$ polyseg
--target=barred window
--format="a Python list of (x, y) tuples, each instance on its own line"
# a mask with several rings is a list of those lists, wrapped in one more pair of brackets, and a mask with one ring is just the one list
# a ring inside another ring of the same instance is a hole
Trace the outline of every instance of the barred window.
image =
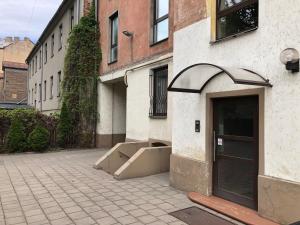
[(167, 98), (168, 90), (167, 92), (168, 80), (168, 67), (166, 66), (167, 67), (163, 67), (153, 70), (153, 72), (150, 76), (150, 109), (149, 116), (152, 117), (166, 117), (167, 115)]

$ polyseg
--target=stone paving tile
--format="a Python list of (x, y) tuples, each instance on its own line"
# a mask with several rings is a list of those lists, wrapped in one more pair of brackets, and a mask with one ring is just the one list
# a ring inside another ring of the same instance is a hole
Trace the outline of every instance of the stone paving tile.
[(106, 152), (99, 150), (81, 150), (79, 151), (69, 151), (41, 154), (28, 154), (6, 155), (1, 156), (4, 162), (0, 166), (0, 225), (115, 225), (142, 225), (146, 224), (157, 225), (184, 225), (186, 224), (169, 215), (170, 212), (189, 207), (195, 205), (189, 201), (184, 193), (169, 186), (168, 174), (163, 174), (142, 178), (120, 181), (114, 180), (112, 176), (100, 170), (93, 169), (94, 162)]

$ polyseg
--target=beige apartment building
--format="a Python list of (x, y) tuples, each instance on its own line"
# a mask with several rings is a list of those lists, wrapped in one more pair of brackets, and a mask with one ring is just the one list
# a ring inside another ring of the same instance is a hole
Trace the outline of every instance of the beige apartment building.
[(67, 49), (67, 41), (70, 33), (74, 26), (78, 23), (80, 19), (85, 13), (89, 7), (91, 0), (64, 0), (46, 27), (33, 49), (30, 53), (26, 61), (29, 66), (28, 93), (28, 104), (38, 110), (46, 114), (50, 114), (56, 112), (60, 109), (60, 91), (61, 83), (63, 79), (64, 59)]
[[(3, 69), (8, 67), (3, 65), (5, 61), (7, 65), (17, 65), (24, 64), (27, 56), (32, 49), (34, 45), (29, 38), (25, 37), (22, 41), (19, 37), (7, 37), (3, 39), (0, 38), (0, 103), (6, 102), (10, 99), (13, 99), (9, 103), (22, 101), (27, 102), (27, 95), (18, 95), (18, 93), (23, 93), (23, 92), (27, 93), (27, 85), (18, 85), (11, 90), (9, 89), (13, 86), (7, 83), (9, 81), (7, 80)], [(24, 72), (27, 77), (27, 68), (25, 71), (22, 65), (22, 76), (21, 80), (26, 83), (27, 78), (24, 81)], [(7, 93), (11, 93), (11, 96), (7, 96)], [(4, 89), (6, 89), (6, 93), (4, 93)], [(15, 66), (18, 68), (20, 66)]]

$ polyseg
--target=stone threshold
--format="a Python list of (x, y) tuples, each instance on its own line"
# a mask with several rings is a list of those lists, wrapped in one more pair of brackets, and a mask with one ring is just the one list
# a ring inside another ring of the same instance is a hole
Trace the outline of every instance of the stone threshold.
[(204, 206), (217, 212), (225, 215), (231, 218), (246, 224), (251, 225), (279, 225), (279, 224), (264, 218), (258, 215), (258, 212), (229, 201), (213, 196), (205, 196), (195, 192), (191, 192), (189, 193), (188, 194), (188, 198), (193, 202)]

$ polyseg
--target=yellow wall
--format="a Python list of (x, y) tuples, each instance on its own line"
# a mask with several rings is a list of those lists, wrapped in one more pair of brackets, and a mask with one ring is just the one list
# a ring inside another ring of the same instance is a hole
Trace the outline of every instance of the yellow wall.
[(1, 68), (0, 69), (0, 73), (2, 73), (2, 62), (4, 61), (8, 61), (21, 63), (25, 63), (25, 61), (27, 57), (32, 49), (34, 45), (33, 44), (30, 40), (23, 40), (19, 41), (16, 41), (3, 49), (0, 49), (0, 64)]

